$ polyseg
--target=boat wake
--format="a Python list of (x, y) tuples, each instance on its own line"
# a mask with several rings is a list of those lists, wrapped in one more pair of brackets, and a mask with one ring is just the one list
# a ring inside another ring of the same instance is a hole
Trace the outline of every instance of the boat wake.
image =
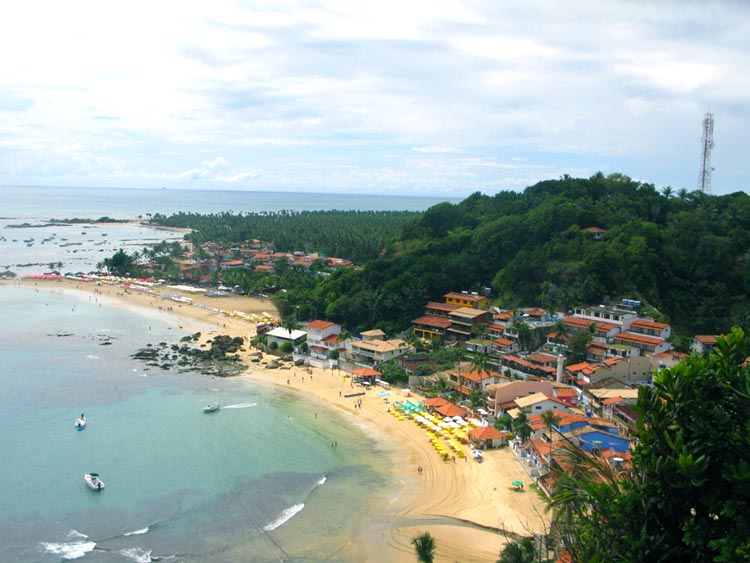
[(248, 408), (257, 406), (257, 403), (239, 403), (241, 404), (230, 405), (222, 407), (222, 409), (237, 409)]

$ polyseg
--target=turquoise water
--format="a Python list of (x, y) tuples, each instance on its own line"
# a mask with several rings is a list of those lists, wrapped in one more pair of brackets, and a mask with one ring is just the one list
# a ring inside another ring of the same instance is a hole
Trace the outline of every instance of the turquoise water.
[[(0, 333), (0, 420), (5, 431), (0, 438), (4, 479), (0, 479), (0, 562), (42, 562), (75, 559), (85, 562), (134, 561), (255, 561), (347, 561), (341, 550), (363, 524), (361, 508), (388, 482), (384, 471), (387, 457), (340, 413), (322, 409), (279, 390), (239, 381), (149, 368), (129, 356), (147, 343), (176, 342), (183, 334), (177, 327), (121, 309), (99, 307), (83, 294), (61, 294), (0, 284), (0, 307), (3, 323)], [(83, 473), (98, 471), (107, 488), (97, 493), (84, 486)], [(201, 407), (214, 400), (224, 406), (218, 413), (204, 414)], [(79, 433), (72, 425), (84, 411), (88, 427)]]

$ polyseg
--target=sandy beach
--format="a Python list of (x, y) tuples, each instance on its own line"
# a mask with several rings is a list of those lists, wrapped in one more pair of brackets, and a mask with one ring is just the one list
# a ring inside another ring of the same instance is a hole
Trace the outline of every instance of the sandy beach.
[[(481, 464), (469, 459), (444, 462), (432, 447), (424, 430), (408, 419), (399, 420), (387, 411), (391, 402), (406, 398), (403, 390), (391, 389), (390, 403), (385, 403), (374, 391), (357, 398), (345, 398), (350, 388), (337, 371), (297, 368), (281, 370), (263, 367), (272, 358), (268, 355), (259, 362), (250, 362), (255, 349), (248, 347), (242, 356), (249, 368), (243, 379), (256, 384), (275, 385), (321, 404), (321, 408), (335, 408), (391, 454), (394, 488), (384, 492), (380, 506), (368, 507), (373, 516), (371, 523), (363, 532), (358, 543), (351, 546), (351, 561), (370, 561), (413, 562), (415, 557), (411, 539), (427, 531), (436, 539), (435, 562), (494, 562), (506, 540), (505, 533), (524, 535), (544, 532), (548, 517), (536, 492), (529, 487), (531, 481), (510, 450), (487, 451)], [(201, 332), (204, 340), (218, 334), (251, 338), (255, 335), (255, 324), (238, 316), (230, 316), (217, 311), (239, 311), (249, 316), (276, 313), (270, 301), (240, 296), (211, 297), (200, 294), (183, 294), (193, 300), (193, 304), (168, 301), (157, 295), (124, 289), (117, 285), (87, 283), (70, 280), (55, 281), (26, 279), (1, 282), (34, 286), (41, 290), (86, 293), (82, 297), (95, 299), (104, 307), (114, 306), (137, 309), (142, 314), (174, 323), (186, 332)], [(520, 479), (526, 486), (524, 491), (509, 490), (509, 484)], [(177, 290), (159, 288), (163, 293), (180, 294)], [(361, 408), (357, 408), (355, 402), (362, 399)]]

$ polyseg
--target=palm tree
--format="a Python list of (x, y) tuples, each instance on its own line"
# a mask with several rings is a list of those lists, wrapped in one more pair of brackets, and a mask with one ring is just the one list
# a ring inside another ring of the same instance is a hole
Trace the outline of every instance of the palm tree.
[(434, 539), (428, 531), (414, 538), (413, 538), (411, 543), (414, 545), (417, 557), (417, 561), (420, 563), (433, 563), (434, 559), (435, 545)]
[(661, 190), (666, 199), (670, 199), (672, 197), (673, 193), (673, 188), (670, 186), (666, 186)]
[(522, 439), (522, 443), (526, 443), (531, 435), (532, 431), (529, 421), (528, 416), (525, 410), (521, 410), (516, 417), (513, 422), (513, 431)]
[(496, 563), (535, 563), (537, 560), (537, 551), (534, 543), (534, 539), (530, 537), (524, 537), (518, 541), (508, 543), (503, 549)]
[(490, 358), (488, 354), (484, 353), (477, 353), (472, 357), (471, 361), (472, 367), (478, 372), (481, 382), (482, 374), (491, 374), (490, 363)]
[(518, 336), (518, 341), (520, 349), (525, 349), (529, 342), (531, 335), (531, 330), (529, 326), (523, 319), (521, 316), (516, 316), (513, 320), (511, 327), (511, 329), (515, 331)]
[(552, 467), (552, 437), (553, 427), (558, 426), (561, 420), (561, 416), (550, 410), (543, 413), (541, 417), (542, 421), (546, 427), (548, 431), (549, 443), (549, 454), (548, 465), (550, 472)]
[(457, 381), (461, 382), (460, 381), (461, 369), (461, 361), (464, 356), (464, 351), (460, 343), (461, 342), (456, 342), (451, 350), (452, 354), (452, 357), (455, 362), (456, 371), (457, 375)]
[(288, 331), (291, 339), (292, 332), (297, 329), (299, 325), (296, 318), (296, 315), (289, 315), (284, 317), (282, 321), (282, 327)]
[(566, 341), (569, 331), (567, 326), (561, 319), (555, 322), (552, 331), (553, 335), (554, 333), (555, 340), (559, 343)]

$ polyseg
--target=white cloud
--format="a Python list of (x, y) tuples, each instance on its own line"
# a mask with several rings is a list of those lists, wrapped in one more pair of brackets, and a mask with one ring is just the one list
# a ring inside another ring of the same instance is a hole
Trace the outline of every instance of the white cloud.
[(728, 191), (749, 188), (750, 176), (742, 150), (749, 125), (750, 78), (745, 71), (750, 44), (750, 5), (734, 0), (669, 0), (648, 6), (619, 0), (552, 2), (544, 0), (474, 1), (426, 0), (367, 3), (336, 0), (189, 3), (136, 0), (118, 8), (90, 0), (71, 3), (33, 0), (15, 5), (0, 18), (0, 50), (13, 55), (0, 58), (0, 176), (13, 183), (152, 186), (156, 183), (242, 186), (261, 181), (264, 189), (375, 190), (425, 193), (435, 189), (468, 194), (568, 174), (618, 171), (655, 183), (693, 189), (698, 166), (701, 118), (709, 106), (716, 116), (714, 189)]

